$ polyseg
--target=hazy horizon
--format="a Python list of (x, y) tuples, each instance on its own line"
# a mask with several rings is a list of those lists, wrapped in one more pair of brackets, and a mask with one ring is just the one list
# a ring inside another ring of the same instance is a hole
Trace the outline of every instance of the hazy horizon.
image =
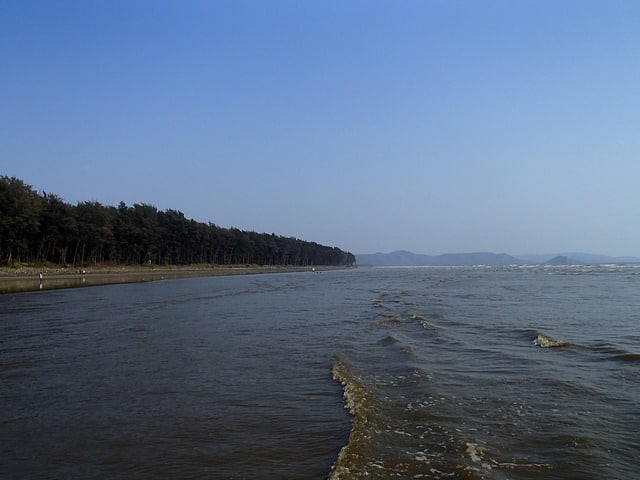
[(382, 252), (352, 252), (355, 256), (383, 254), (382, 255), (392, 254), (398, 252), (406, 252), (414, 255), (439, 256), (445, 255), (470, 254), (475, 254), (486, 253), (498, 255), (505, 254), (516, 258), (523, 257), (543, 257), (566, 256), (577, 255), (619, 258), (623, 257), (634, 258), (640, 258), (640, 256), (630, 255), (613, 255), (603, 254), (599, 252), (569, 251), (532, 252), (524, 252), (516, 253), (504, 251), (477, 250), (461, 251), (449, 251), (433, 253), (427, 252), (412, 251), (404, 249), (394, 249), (394, 250)]
[(223, 226), (300, 238), (358, 253), (402, 250), (432, 254), (460, 252), (583, 252), (614, 256), (640, 256), (640, 225), (635, 218), (640, 199), (640, 138), (638, 132), (640, 61), (640, 3), (621, 1), (431, 1), (267, 2), (226, 1), (46, 2), (3, 2), (0, 17), (0, 106), (0, 174), (18, 177), (39, 191), (55, 192), (68, 202), (95, 201), (108, 205), (143, 203), (182, 211), (187, 217)]

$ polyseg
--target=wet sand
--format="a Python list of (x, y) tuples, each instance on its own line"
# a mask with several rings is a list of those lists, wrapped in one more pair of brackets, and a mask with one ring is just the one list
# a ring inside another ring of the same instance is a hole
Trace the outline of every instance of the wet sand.
[[(0, 268), (0, 293), (11, 293), (29, 291), (81, 287), (110, 284), (144, 282), (172, 279), (214, 276), (239, 275), (312, 271), (328, 270), (345, 267), (335, 267), (259, 266), (255, 265), (229, 266), (168, 266), (164, 267), (140, 266), (97, 267), (83, 269), (85, 273), (77, 268), (38, 268), (34, 267)], [(42, 280), (38, 277), (42, 271)]]

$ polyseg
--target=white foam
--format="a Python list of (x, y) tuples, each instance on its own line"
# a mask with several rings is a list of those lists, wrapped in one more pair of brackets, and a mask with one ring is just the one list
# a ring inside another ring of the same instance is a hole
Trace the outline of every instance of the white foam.
[(568, 343), (561, 341), (557, 340), (552, 337), (543, 334), (539, 334), (533, 342), (533, 344), (542, 348), (550, 348), (566, 346)]

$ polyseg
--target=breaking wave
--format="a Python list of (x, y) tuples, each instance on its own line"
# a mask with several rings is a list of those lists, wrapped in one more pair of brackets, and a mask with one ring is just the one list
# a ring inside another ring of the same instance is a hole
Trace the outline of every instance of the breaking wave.
[(598, 352), (604, 354), (603, 360), (615, 360), (629, 362), (640, 362), (640, 353), (633, 353), (610, 344), (600, 344), (588, 346), (575, 345), (555, 338), (545, 334), (539, 333), (533, 341), (533, 344), (541, 348), (556, 348), (572, 346), (594, 352)]
[(538, 346), (542, 348), (553, 348), (569, 346), (570, 344), (566, 342), (558, 340), (550, 336), (542, 334), (538, 334), (534, 341), (533, 340), (534, 345)]

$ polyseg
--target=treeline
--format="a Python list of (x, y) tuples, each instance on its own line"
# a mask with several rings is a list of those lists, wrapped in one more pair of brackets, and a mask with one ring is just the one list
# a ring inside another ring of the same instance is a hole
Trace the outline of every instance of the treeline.
[(128, 206), (122, 202), (116, 207), (88, 201), (72, 205), (66, 203), (57, 195), (44, 192), (40, 194), (16, 177), (0, 176), (0, 262), (4, 264), (47, 262), (77, 266), (96, 264), (165, 264), (169, 265), (208, 264), (230, 265), (238, 264), (279, 265), (355, 265), (355, 255), (337, 248), (288, 237), (223, 228), (186, 218), (182, 212), (172, 210), (160, 211), (154, 206), (143, 204)]

